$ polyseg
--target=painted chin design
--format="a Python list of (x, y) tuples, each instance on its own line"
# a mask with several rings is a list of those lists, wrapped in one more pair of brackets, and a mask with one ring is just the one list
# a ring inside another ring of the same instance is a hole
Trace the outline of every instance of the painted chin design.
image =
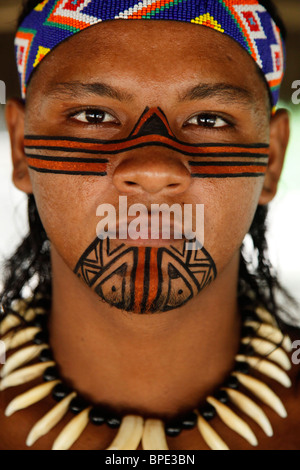
[(86, 283), (99, 297), (112, 306), (124, 311), (136, 313), (151, 313), (167, 311), (181, 307), (212, 282), (216, 277), (217, 273), (214, 261), (204, 248), (186, 249), (186, 242), (182, 243), (182, 251), (172, 246), (159, 248), (145, 247), (131, 247), (121, 244), (113, 248), (109, 239), (101, 240), (97, 238), (83, 254), (78, 262), (74, 271), (76, 275)]

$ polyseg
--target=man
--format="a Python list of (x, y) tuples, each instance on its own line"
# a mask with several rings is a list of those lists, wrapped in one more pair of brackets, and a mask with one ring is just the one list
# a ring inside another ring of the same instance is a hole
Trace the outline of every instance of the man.
[[(149, 430), (152, 424), (157, 433), (162, 433), (158, 423), (165, 423), (170, 449), (206, 449), (214, 428), (231, 449), (247, 449), (258, 443), (260, 449), (299, 448), (299, 415), (295, 379), (298, 370), (291, 370), (292, 390), (285, 390), (265, 375), (262, 380), (281, 398), (288, 415), (284, 422), (284, 408), (280, 408), (279, 416), (260, 403), (272, 422), (275, 436), (265, 425), (265, 433), (244, 414), (243, 419), (255, 432), (255, 436), (234, 419), (233, 432), (222, 422), (224, 395), (206, 399), (220, 389), (233, 369), (240, 342), (243, 304), (239, 304), (238, 294), (247, 294), (247, 304), (268, 306), (274, 310), (273, 287), (276, 282), (265, 259), (260, 257), (256, 279), (250, 275), (241, 255), (241, 245), (256, 216), (253, 240), (263, 254), (264, 207), (275, 197), (289, 136), (288, 116), (285, 110), (271, 111), (276, 99), (276, 94), (249, 53), (227, 32), (216, 18), (237, 5), (259, 39), (263, 36), (258, 18), (267, 12), (260, 2), (250, 1), (253, 15), (243, 12), (246, 2), (144, 2), (133, 8), (134, 2), (117, 6), (121, 18), (136, 17), (140, 21), (102, 21), (71, 35), (68, 27), (75, 28), (90, 15), (109, 2), (50, 2), (30, 2), (24, 16), (34, 22), (44, 12), (48, 22), (59, 21), (64, 9), (71, 11), (67, 29), (70, 36), (36, 48), (37, 58), (22, 74), (22, 89), (26, 104), (16, 100), (8, 102), (6, 114), (11, 141), (15, 186), (30, 195), (32, 233), (11, 263), (21, 260), (20, 271), (12, 274), (10, 281), (15, 278), (15, 293), (8, 285), (3, 297), (5, 308), (27, 280), (38, 273), (39, 290), (50, 296), (49, 252), (51, 256), (52, 295), (48, 329), (50, 345), (59, 368), (59, 376), (52, 372), (49, 381), (62, 378), (85, 399), (76, 403), (78, 440), (71, 438), (72, 448), (89, 449), (108, 447), (117, 432), (104, 426), (95, 431), (91, 425), (81, 434), (91, 409), (90, 403), (106, 407), (106, 421), (113, 428), (119, 416), (144, 417)], [(126, 196), (128, 207), (137, 203), (146, 205), (150, 218), (152, 204), (204, 205), (204, 246), (195, 245), (189, 252), (183, 240), (157, 238), (133, 240), (119, 235), (103, 240), (94, 235), (98, 223), (97, 206), (111, 203), (117, 210), (120, 196)], [(1, 449), (25, 448), (24, 439), (35, 424), (54, 405), (50, 396), (3, 421), (1, 425)], [(34, 444), (34, 449), (48, 449), (70, 419), (69, 415)], [(217, 412), (211, 428), (199, 418), (201, 434), (186, 422), (194, 409), (204, 410), (200, 417)], [(18, 59), (31, 28), (23, 23), (16, 40)], [(9, 404), (16, 394), (8, 389), (2, 392), (3, 409), (8, 415), (17, 410)], [(168, 5), (172, 20), (148, 21), (147, 12), (159, 15)], [(137, 419), (132, 426), (141, 439), (143, 423)], [(23, 383), (18, 394), (28, 391), (28, 383)], [(193, 14), (193, 24), (186, 24), (184, 18)], [(182, 431), (181, 421), (194, 430)], [(144, 19), (137, 12), (146, 8)], [(283, 60), (282, 49), (276, 60)]]

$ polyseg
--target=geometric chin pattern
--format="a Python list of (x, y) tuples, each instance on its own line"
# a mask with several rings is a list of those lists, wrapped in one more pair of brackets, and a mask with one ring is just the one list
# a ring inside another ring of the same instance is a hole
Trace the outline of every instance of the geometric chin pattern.
[(141, 1), (131, 0), (44, 0), (30, 12), (23, 22), (17, 33), (15, 41), (16, 56), (22, 91), (23, 99), (26, 95), (26, 89), (32, 74), (42, 61), (55, 47), (75, 34), (100, 22), (111, 20), (168, 20), (179, 21), (210, 28), (221, 34), (227, 34), (249, 53), (263, 73), (269, 86), (274, 106), (277, 102), (279, 97), (279, 89), (283, 78), (285, 65), (285, 50), (283, 41), (279, 30), (268, 11), (256, 0), (145, 0)]
[(137, 247), (120, 244), (112, 249), (110, 239), (101, 240), (97, 238), (82, 255), (75, 268), (74, 272), (81, 279), (104, 301), (114, 307), (128, 312), (143, 313), (150, 313), (168, 311), (181, 307), (194, 297), (214, 280), (217, 274), (216, 268), (213, 260), (204, 248), (198, 248), (196, 244), (194, 249), (186, 249), (185, 241), (180, 249), (171, 246), (158, 248), (148, 247)]

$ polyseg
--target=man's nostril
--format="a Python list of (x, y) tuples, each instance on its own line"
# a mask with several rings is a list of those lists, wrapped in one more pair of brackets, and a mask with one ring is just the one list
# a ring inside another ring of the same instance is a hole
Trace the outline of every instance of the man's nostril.
[(136, 184), (136, 183), (131, 181), (125, 181), (125, 184), (129, 186), (137, 185)]

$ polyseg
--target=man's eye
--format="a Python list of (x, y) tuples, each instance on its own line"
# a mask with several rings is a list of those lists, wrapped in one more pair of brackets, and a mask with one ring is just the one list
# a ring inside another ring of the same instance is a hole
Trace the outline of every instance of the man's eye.
[(117, 123), (117, 120), (110, 114), (104, 111), (96, 109), (89, 109), (91, 110), (87, 110), (80, 112), (77, 113), (72, 116), (72, 119), (85, 123), (92, 124), (110, 123), (113, 122)]
[(187, 121), (187, 124), (190, 124), (208, 128), (222, 128), (227, 127), (229, 126), (228, 122), (227, 122), (219, 116), (215, 115), (207, 114), (200, 114), (193, 117)]

